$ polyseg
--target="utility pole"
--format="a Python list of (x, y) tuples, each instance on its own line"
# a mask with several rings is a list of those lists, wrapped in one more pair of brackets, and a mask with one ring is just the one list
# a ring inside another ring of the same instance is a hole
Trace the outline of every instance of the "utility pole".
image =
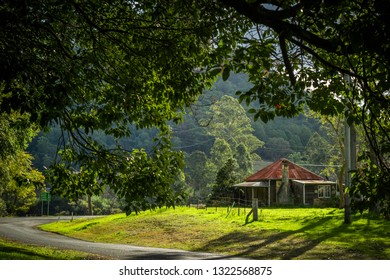
[[(346, 118), (345, 120), (344, 129), (345, 129), (344, 134), (345, 159), (345, 187), (348, 188), (351, 186), (351, 171), (356, 169), (357, 156), (356, 155), (356, 131), (353, 124), (349, 125)], [(348, 192), (345, 195), (345, 204), (344, 223), (349, 224), (352, 222), (351, 215), (351, 199)], [(346, 75), (345, 78), (349, 86), (351, 83), (351, 79), (349, 75)]]
[[(345, 153), (345, 186), (346, 188), (350, 187), (351, 179), (350, 172), (352, 164), (351, 163), (351, 129), (346, 120), (345, 121), (344, 129)], [(348, 192), (346, 193), (345, 194), (345, 203), (344, 208), (345, 206), (344, 219), (344, 223), (349, 224), (351, 223), (351, 201)]]

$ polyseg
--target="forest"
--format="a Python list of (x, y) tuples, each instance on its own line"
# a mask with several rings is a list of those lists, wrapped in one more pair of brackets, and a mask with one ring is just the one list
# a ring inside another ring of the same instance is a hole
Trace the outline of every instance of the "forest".
[[(320, 118), (308, 110), (294, 118), (287, 118), (279, 117), (266, 123), (261, 121), (253, 121), (247, 111), (249, 106), (241, 106), (236, 95), (237, 91), (250, 87), (247, 76), (243, 74), (232, 74), (225, 82), (220, 78), (211, 89), (205, 92), (198, 101), (189, 107), (181, 123), (177, 124), (171, 123), (173, 146), (175, 150), (183, 152), (186, 164), (182, 175), (174, 184), (185, 193), (187, 199), (193, 202), (201, 201), (206, 202), (211, 195), (216, 182), (218, 171), (222, 169), (229, 159), (233, 159), (235, 168), (233, 179), (230, 184), (238, 183), (255, 171), (280, 158), (287, 158), (325, 177), (336, 180), (341, 160), (337, 137), (341, 137), (330, 130), (330, 123), (322, 122)], [(32, 170), (41, 176), (45, 174), (47, 168), (55, 162), (58, 155), (58, 146), (62, 136), (61, 128), (57, 126), (52, 126), (45, 132), (39, 132), (32, 138), (28, 145), (27, 150)], [(120, 144), (125, 150), (138, 149), (152, 150), (154, 145), (154, 139), (158, 133), (157, 129), (145, 129), (141, 130), (131, 127), (131, 136), (120, 140)], [(77, 199), (68, 199), (63, 196), (53, 196), (50, 210), (52, 214), (66, 213), (89, 214), (88, 199), (85, 195)], [(91, 197), (92, 208), (95, 214), (115, 213), (124, 210), (120, 200), (113, 191), (107, 188), (102, 195)], [(29, 191), (30, 198), (17, 207), (12, 208), (5, 202), (7, 214), (41, 214), (41, 202), (32, 185)], [(93, 136), (100, 143), (109, 148), (116, 143), (114, 137), (107, 136), (101, 131), (96, 131)], [(21, 194), (14, 198), (20, 200)], [(44, 214), (46, 210), (46, 201)]]
[[(390, 218), (390, 121), (389, 114), (390, 62), (389, 6), (385, 0), (319, 1), (203, 0), (89, 1), (16, 1), (6, 0), (0, 6), (0, 214), (7, 215), (37, 213), (41, 205), (36, 201), (40, 193), (49, 192), (56, 198), (67, 198), (53, 207), (55, 212), (73, 211), (94, 205), (96, 210), (110, 208), (129, 213), (177, 205), (191, 197), (202, 199), (224, 192), (232, 191), (228, 187), (251, 173), (263, 163), (286, 157), (338, 182), (341, 198), (345, 195), (348, 200), (340, 200), (340, 206), (349, 209), (349, 196), (354, 210), (377, 209), (384, 217)], [(356, 145), (348, 145), (356, 139)]]

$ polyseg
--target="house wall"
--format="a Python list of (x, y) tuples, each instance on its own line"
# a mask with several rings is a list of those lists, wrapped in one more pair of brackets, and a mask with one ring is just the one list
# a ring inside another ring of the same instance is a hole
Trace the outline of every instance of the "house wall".
[(294, 205), (303, 205), (303, 189), (301, 185), (292, 184), (291, 189), (292, 190), (293, 202)]
[[(326, 206), (331, 204), (334, 199), (336, 195), (336, 187), (335, 185), (331, 185), (331, 197), (329, 198), (319, 198), (318, 195), (318, 191), (319, 185), (305, 185), (305, 205)], [(292, 189), (294, 197), (294, 204), (297, 205), (303, 205), (303, 185), (301, 184), (293, 184)]]
[[(259, 188), (255, 188), (255, 198), (258, 198), (259, 200), (259, 204), (268, 206), (268, 198), (269, 196), (268, 191), (268, 187), (257, 187)], [(276, 197), (276, 181), (271, 181), (270, 184), (270, 205), (272, 206), (277, 204)], [(251, 198), (251, 193), (250, 196), (245, 196)], [(266, 181), (267, 184), (270, 182)]]
[(258, 199), (260, 207), (261, 206), (268, 206), (268, 188), (262, 187), (256, 189), (256, 196)]
[(318, 194), (317, 192), (318, 186), (316, 185), (306, 185), (305, 188), (305, 203), (309, 205), (313, 205), (316, 198), (318, 198)]
[[(309, 205), (326, 206), (333, 201), (336, 194), (336, 186), (334, 185), (331, 186), (331, 198), (318, 198), (318, 185), (305, 185), (305, 205)], [(292, 204), (299, 206), (299, 205), (303, 205), (303, 188), (302, 184), (295, 184), (290, 182), (290, 185)], [(268, 206), (268, 187), (255, 187), (254, 190), (255, 196), (259, 201), (259, 206)], [(277, 199), (277, 192), (282, 180), (270, 180), (270, 205), (273, 206), (280, 204)], [(252, 198), (252, 188), (245, 188), (244, 192), (245, 194), (245, 199), (249, 202)]]
[[(268, 206), (268, 195), (269, 197), (268, 191), (268, 187), (256, 187), (255, 189), (254, 187), (254, 192), (255, 198), (257, 198), (260, 206)], [(270, 205), (272, 206), (276, 204), (276, 188), (275, 181), (271, 181), (270, 196)], [(252, 198), (252, 188), (244, 188), (244, 198), (248, 203), (249, 205)], [(268, 181), (265, 181), (267, 185), (268, 185)]]

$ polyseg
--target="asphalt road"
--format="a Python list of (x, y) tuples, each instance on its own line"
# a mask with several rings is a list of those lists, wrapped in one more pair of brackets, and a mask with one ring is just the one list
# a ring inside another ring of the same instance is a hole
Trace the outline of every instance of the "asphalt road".
[[(34, 217), (12, 218), (6, 217), (0, 219), (0, 236), (15, 241), (29, 244), (81, 251), (96, 254), (114, 259), (123, 260), (194, 260), (217, 259), (232, 259), (231, 257), (199, 252), (192, 252), (179, 250), (143, 247), (121, 244), (98, 243), (79, 240), (53, 233), (42, 231), (36, 228), (38, 225), (58, 221), (58, 217)], [(61, 216), (60, 220), (69, 219), (72, 217), (65, 217)]]

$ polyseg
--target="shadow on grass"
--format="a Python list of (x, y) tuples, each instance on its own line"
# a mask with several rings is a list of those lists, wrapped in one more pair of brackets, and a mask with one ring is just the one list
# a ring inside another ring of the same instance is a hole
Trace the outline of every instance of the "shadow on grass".
[[(343, 233), (352, 232), (348, 225), (344, 224), (338, 226), (330, 227), (327, 223), (334, 217), (324, 217), (308, 220), (306, 221), (300, 229), (288, 231), (280, 232), (258, 229), (251, 232), (238, 232), (230, 233), (210, 242), (198, 250), (211, 251), (220, 251), (224, 248), (231, 248), (235, 257), (246, 257), (260, 259), (282, 259), (287, 260), (300, 258), (309, 259), (345, 259), (378, 258), (363, 254), (358, 246), (354, 246), (351, 248), (334, 246), (333, 248), (315, 248), (320, 244), (327, 239), (338, 236)], [(377, 246), (382, 246), (382, 249), (387, 245), (380, 241)]]
[(4, 245), (0, 245), (0, 259), (3, 260), (54, 260), (59, 258), (57, 258), (49, 257), (49, 256), (41, 254), (38, 253), (30, 250)]

